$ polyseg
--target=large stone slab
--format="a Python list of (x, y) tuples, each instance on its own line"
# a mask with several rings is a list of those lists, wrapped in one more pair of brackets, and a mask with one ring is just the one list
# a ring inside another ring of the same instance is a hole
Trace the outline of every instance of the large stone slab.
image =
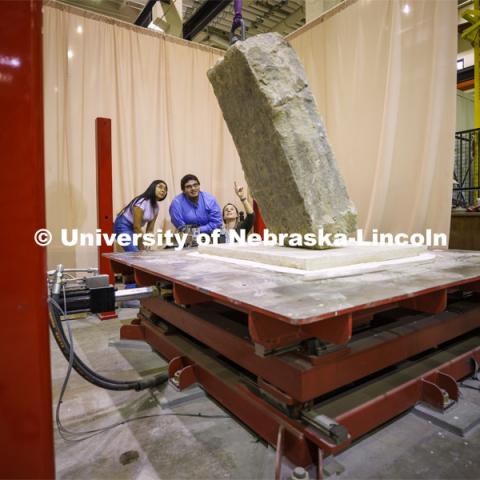
[(249, 187), (261, 210), (262, 215), (269, 230), (275, 233), (301, 233), (316, 232), (321, 227), (326, 232), (352, 234), (356, 227), (356, 210), (349, 197), (320, 117), (302, 65), (292, 47), (278, 33), (269, 33), (252, 37), (229, 48), (222, 60), (207, 73), (213, 87), (227, 124), (237, 148)]

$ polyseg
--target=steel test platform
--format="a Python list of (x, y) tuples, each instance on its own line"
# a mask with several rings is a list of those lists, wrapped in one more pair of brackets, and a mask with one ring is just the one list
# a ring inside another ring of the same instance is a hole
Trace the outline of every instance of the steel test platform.
[(308, 280), (296, 275), (243, 267), (186, 251), (165, 251), (108, 254), (114, 273), (134, 274), (138, 286), (158, 285), (161, 295), (143, 300), (139, 316), (129, 325), (121, 326), (120, 338), (143, 340), (168, 361), (170, 382), (180, 391), (196, 383), (263, 439), (276, 448), (276, 477), (282, 478), (287, 466), (304, 466), (321, 478), (323, 458), (346, 448), (355, 440), (420, 402), (443, 412), (459, 399), (458, 380), (474, 374), (480, 361), (480, 252), (437, 251), (433, 263), (391, 265), (380, 271), (334, 279)]

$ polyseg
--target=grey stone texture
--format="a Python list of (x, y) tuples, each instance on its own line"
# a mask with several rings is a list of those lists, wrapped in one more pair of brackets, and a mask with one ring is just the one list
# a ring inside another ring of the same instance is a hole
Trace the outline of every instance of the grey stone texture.
[(243, 42), (238, 42), (228, 49), (223, 59), (207, 72), (209, 78), (238, 151), (248, 185), (259, 206), (267, 227), (274, 233), (316, 233), (320, 227), (326, 232), (351, 234), (356, 230), (356, 210), (348, 195), (346, 188), (327, 138), (325, 127), (320, 117), (302, 65), (292, 47), (278, 33), (268, 33), (252, 37)]

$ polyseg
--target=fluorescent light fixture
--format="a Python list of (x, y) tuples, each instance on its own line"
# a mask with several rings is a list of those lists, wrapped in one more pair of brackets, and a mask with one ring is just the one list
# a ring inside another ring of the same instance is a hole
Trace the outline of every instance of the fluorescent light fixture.
[(407, 15), (410, 13), (411, 9), (410, 5), (409, 4), (405, 4), (403, 8), (402, 9), (403, 13)]

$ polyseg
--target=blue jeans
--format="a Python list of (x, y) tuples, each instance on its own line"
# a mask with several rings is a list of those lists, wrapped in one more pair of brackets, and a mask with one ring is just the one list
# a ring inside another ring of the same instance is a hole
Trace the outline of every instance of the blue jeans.
[(133, 235), (134, 231), (133, 227), (133, 223), (131, 222), (122, 215), (118, 215), (116, 219), (114, 225), (114, 232), (117, 236), (122, 233), (123, 234), (127, 234), (131, 242), (126, 245), (121, 245), (125, 252), (138, 252), (139, 248), (133, 244)]

